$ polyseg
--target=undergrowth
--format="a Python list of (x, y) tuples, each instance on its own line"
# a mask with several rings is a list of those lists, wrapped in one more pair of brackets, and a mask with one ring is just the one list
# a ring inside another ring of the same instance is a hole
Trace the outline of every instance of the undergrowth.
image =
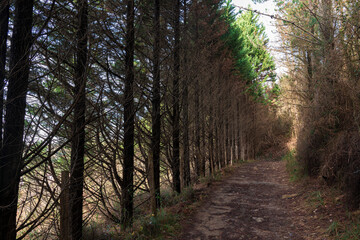
[[(197, 192), (191, 187), (184, 189), (179, 195), (170, 189), (162, 189), (161, 194), (161, 208), (156, 216), (149, 213), (149, 209), (144, 204), (144, 207), (136, 209), (136, 216), (132, 228), (125, 231), (121, 229), (120, 224), (101, 221), (95, 217), (93, 221), (88, 223), (84, 230), (84, 239), (93, 240), (118, 240), (122, 239), (131, 240), (140, 239), (138, 240), (156, 239), (160, 240), (161, 239), (173, 238), (180, 233), (181, 227), (181, 219), (192, 211), (199, 202), (203, 198), (202, 193)], [(199, 179), (200, 184), (205, 184), (205, 188), (214, 182), (220, 181), (225, 176), (232, 173), (235, 167), (244, 161), (240, 161), (235, 164), (215, 172), (210, 176), (204, 177)]]
[(166, 207), (170, 207), (183, 202), (190, 202), (194, 200), (194, 191), (192, 187), (188, 187), (184, 189), (183, 189), (181, 193), (182, 194), (179, 194), (171, 190), (163, 190), (161, 193), (161, 206)]
[(323, 197), (321, 191), (313, 191), (315, 192), (311, 192), (308, 196), (307, 201), (310, 205), (312, 207), (316, 209), (316, 208), (321, 207), (325, 205), (325, 202)]
[[(185, 216), (185, 212), (191, 211), (196, 204), (202, 199), (202, 195), (197, 197), (193, 187), (185, 188), (180, 195), (170, 190), (166, 191), (162, 191), (161, 203), (163, 207), (159, 212), (157, 216), (149, 215), (142, 217), (138, 220), (132, 232), (127, 234), (127, 235), (124, 239), (132, 240), (133, 239), (164, 239), (168, 237), (172, 238), (179, 234), (181, 229), (180, 220)], [(244, 161), (238, 161), (233, 166), (229, 166), (225, 168), (215, 172), (211, 175), (199, 179), (199, 182), (208, 186), (210, 183), (220, 181), (225, 176), (232, 173), (237, 165), (242, 164)]]
[(332, 222), (327, 231), (328, 231), (329, 235), (333, 237), (337, 240), (350, 240), (360, 239), (360, 221), (358, 218), (357, 220), (352, 222), (349, 224), (344, 224), (337, 221)]
[(171, 212), (164, 209), (160, 209), (155, 217), (152, 213), (152, 215), (148, 215), (138, 219), (138, 227), (124, 238), (128, 240), (135, 239), (140, 239), (138, 240), (147, 239), (163, 239), (164, 235), (169, 236), (174, 236), (178, 231), (180, 227), (179, 220), (180, 216), (179, 214), (175, 214)]
[(282, 160), (286, 162), (286, 168), (290, 176), (290, 180), (293, 182), (300, 180), (304, 175), (302, 168), (298, 161), (296, 160), (295, 151), (296, 150), (290, 150), (292, 151), (288, 151), (282, 158)]

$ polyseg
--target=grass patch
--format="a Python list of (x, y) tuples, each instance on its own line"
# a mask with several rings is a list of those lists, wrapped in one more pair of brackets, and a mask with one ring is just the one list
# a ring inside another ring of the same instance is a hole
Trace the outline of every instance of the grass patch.
[(328, 228), (327, 231), (330, 236), (338, 236), (339, 232), (339, 222), (335, 221), (333, 221)]
[(164, 239), (164, 236), (170, 236), (174, 237), (179, 230), (180, 226), (179, 222), (180, 216), (165, 210), (166, 209), (161, 209), (156, 216), (152, 215), (148, 215), (138, 220), (138, 225), (137, 229), (128, 234), (125, 239), (129, 240), (134, 239), (144, 240), (149, 239)]
[(282, 157), (282, 160), (286, 162), (286, 168), (290, 176), (290, 181), (295, 182), (299, 180), (303, 177), (303, 172), (301, 167), (299, 163), (296, 159), (295, 154), (295, 150), (291, 150)]
[(96, 220), (89, 222), (83, 229), (83, 239), (93, 240), (98, 239), (105, 239), (118, 240), (122, 239), (121, 236), (121, 225), (119, 224), (115, 224), (111, 222), (106, 223), (105, 221), (97, 221)]
[(360, 221), (358, 220), (356, 221), (346, 225), (340, 223), (336, 221), (332, 222), (327, 231), (330, 236), (334, 237), (334, 239), (339, 240), (351, 240), (360, 239)]
[(360, 239), (360, 224), (358, 221), (357, 223), (353, 223), (345, 227), (345, 231), (344, 232), (340, 232), (339, 236), (336, 238), (340, 240), (351, 239)]
[(310, 205), (311, 206), (315, 208), (317, 208), (325, 205), (324, 199), (321, 193), (321, 191), (314, 191), (309, 194), (308, 200), (307, 200)]
[(156, 216), (152, 215), (146, 215), (139, 217), (135, 220), (132, 228), (125, 231), (121, 229), (121, 225), (112, 223), (107, 224), (94, 222), (89, 223), (87, 227), (84, 230), (84, 239), (93, 240), (97, 240), (101, 239), (106, 240), (131, 240), (140, 239), (138, 240), (156, 239), (158, 240), (163, 239), (167, 236), (172, 237), (176, 235), (180, 228), (180, 215), (171, 212), (161, 208)]
[(355, 210), (357, 211), (349, 212), (347, 211), (346, 217), (340, 221), (336, 221), (332, 222), (328, 228), (328, 233), (333, 239), (340, 240), (350, 240), (360, 239), (360, 210)]
[(188, 187), (182, 190), (181, 194), (179, 194), (174, 191), (170, 189), (166, 190), (163, 190), (161, 193), (161, 206), (166, 207), (170, 207), (180, 203), (187, 202), (189, 201), (190, 202), (194, 200), (194, 195), (195, 195), (194, 191), (192, 187)]
[(204, 184), (208, 184), (212, 182), (216, 182), (221, 180), (223, 176), (223, 172), (219, 171), (217, 171), (212, 174), (213, 175), (208, 175), (204, 177), (201, 177), (199, 178), (199, 182)]

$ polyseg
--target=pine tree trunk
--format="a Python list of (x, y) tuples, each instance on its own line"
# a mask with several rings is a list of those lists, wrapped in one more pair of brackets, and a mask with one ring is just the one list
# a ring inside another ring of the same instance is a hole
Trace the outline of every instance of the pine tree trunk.
[(180, 135), (179, 126), (180, 118), (179, 99), (180, 101), (179, 94), (179, 90), (180, 68), (180, 0), (174, 0), (174, 17), (175, 15), (174, 24), (175, 43), (174, 50), (174, 65), (173, 88), (173, 129), (172, 133), (173, 141), (173, 157), (172, 164), (173, 184), (174, 190), (179, 193), (181, 192), (180, 175), (180, 170), (179, 143), (180, 145), (179, 139)]
[(74, 84), (75, 82), (74, 94), (75, 100), (74, 111), (73, 134), (71, 154), (71, 170), (69, 191), (70, 215), (70, 233), (73, 240), (82, 238), (82, 229), (83, 221), (82, 217), (83, 199), (83, 188), (84, 176), (85, 132), (86, 92), (85, 94), (87, 75), (87, 59), (88, 51), (87, 47), (88, 39), (88, 9), (87, 0), (81, 0), (78, 4), (78, 18), (77, 41), (76, 63)]
[(219, 139), (218, 126), (217, 121), (218, 123), (218, 119), (219, 118), (215, 119), (214, 130), (215, 128), (215, 149), (214, 147), (215, 153), (215, 161), (214, 159), (215, 165), (215, 169), (219, 170), (220, 168), (220, 160), (219, 162), (220, 156)]
[(15, 15), (13, 32), (11, 44), (10, 59), (10, 69), (5, 118), (4, 131), (3, 146), (0, 153), (0, 233), (1, 239), (8, 240), (14, 240), (16, 237), (16, 219), (20, 174), (23, 165), (22, 152), (24, 143), (23, 140), (25, 111), (26, 105), (26, 98), (29, 80), (29, 71), (30, 65), (29, 54), (32, 43), (32, 39), (31, 32), (32, 28), (33, 0), (17, 0), (15, 3)]
[(70, 212), (69, 205), (69, 171), (62, 171), (61, 174), (61, 185), (60, 206), (60, 239), (63, 240), (70, 240), (70, 225), (69, 216)]
[(199, 81), (196, 77), (195, 82), (195, 99), (194, 103), (195, 119), (195, 161), (196, 174), (198, 178), (199, 177), (201, 176), (201, 166), (200, 147), (200, 107), (199, 109), (200, 99), (199, 93), (200, 91), (199, 85)]
[[(232, 111), (231, 109), (232, 117), (232, 124), (231, 122), (232, 130), (231, 132), (232, 136), (232, 163), (233, 163), (237, 160), (236, 157), (236, 126), (237, 128), (236, 119), (236, 106), (234, 106), (234, 102), (232, 100)], [(235, 97), (234, 100), (236, 99)]]
[(231, 152), (230, 147), (230, 137), (229, 132), (230, 134), (229, 127), (229, 118), (228, 113), (229, 115), (229, 110), (227, 107), (227, 111), (225, 119), (225, 150), (226, 158), (225, 162), (226, 166), (230, 165), (230, 157)]
[(252, 105), (252, 133), (253, 133), (251, 137), (251, 159), (255, 159), (256, 155), (256, 140), (257, 142), (256, 135), (256, 128), (257, 130), (256, 123), (257, 119), (256, 118), (256, 106), (254, 102)]
[(223, 126), (223, 120), (221, 120), (219, 131), (220, 135), (220, 167), (222, 168), (226, 167), (226, 156), (225, 139), (225, 130)]
[[(194, 101), (195, 121), (195, 166), (196, 176), (199, 177), (201, 176), (201, 167), (200, 146), (200, 100), (199, 91), (200, 93), (199, 81), (198, 77), (196, 77), (195, 82), (195, 97)], [(195, 40), (198, 41), (199, 37), (199, 32), (198, 19), (199, 21), (198, 12), (198, 7), (196, 7), (195, 18)]]
[(205, 100), (202, 89), (196, 94), (200, 96), (200, 104), (199, 108), (201, 109), (200, 116), (200, 123), (198, 127), (199, 127), (200, 133), (200, 147), (199, 151), (200, 169), (200, 174), (202, 177), (206, 176), (206, 163), (205, 158), (206, 160), (206, 156), (205, 129), (205, 124), (206, 106), (204, 102)]
[(236, 119), (237, 127), (236, 132), (237, 136), (236, 134), (237, 153), (237, 160), (243, 160), (241, 156), (241, 127), (242, 127), (240, 115), (240, 106), (239, 99), (237, 100), (236, 113)]
[[(201, 176), (205, 177), (206, 175), (206, 160), (205, 162), (206, 157), (206, 153), (205, 128), (205, 114), (204, 107), (205, 109), (205, 104), (201, 104), (201, 108), (203, 111), (201, 115), (201, 138), (200, 136), (201, 143), (200, 154), (201, 172)], [(204, 97), (201, 98), (204, 99)], [(203, 103), (203, 101), (201, 102)]]
[(122, 204), (122, 213), (121, 220), (124, 229), (132, 225), (133, 215), (133, 201), (134, 189), (133, 182), (134, 160), (134, 120), (135, 116), (133, 87), (134, 83), (134, 43), (135, 39), (134, 32), (134, 0), (127, 0), (127, 26), (125, 39), (126, 43), (125, 52), (126, 50), (125, 63), (126, 70), (125, 83), (125, 89), (124, 96), (125, 94), (124, 113), (124, 156), (123, 177), (124, 187), (122, 190), (123, 199)]
[[(182, 163), (183, 171), (183, 185), (187, 187), (188, 185), (189, 187), (191, 183), (190, 174), (190, 156), (189, 135), (189, 118), (188, 114), (189, 108), (188, 97), (189, 99), (188, 92), (188, 79), (186, 73), (184, 78), (183, 95), (183, 159)], [(184, 20), (185, 30), (187, 27), (187, 0), (184, 0)], [(187, 67), (187, 49), (185, 49), (184, 52), (184, 66)]]
[(2, 146), (3, 130), (3, 110), (4, 99), (3, 101), (4, 96), (5, 76), (6, 57), (7, 49), (8, 26), (9, 18), (9, 0), (1, 0), (0, 5), (0, 150)]
[(231, 95), (231, 91), (230, 86), (227, 86), (228, 88), (226, 92), (227, 96), (226, 97), (226, 114), (225, 112), (226, 118), (225, 117), (226, 125), (225, 123), (226, 132), (225, 134), (226, 138), (226, 165), (230, 165), (231, 163), (231, 122), (231, 101), (230, 97)]
[[(209, 113), (208, 136), (209, 154), (209, 169), (210, 175), (212, 175), (214, 171), (214, 149), (213, 132), (213, 128), (214, 123), (213, 116), (213, 102), (210, 101), (209, 108)], [(209, 89), (209, 96), (211, 96), (213, 95), (212, 84), (212, 78), (210, 78)]]
[(152, 147), (152, 163), (150, 160), (150, 168), (149, 166), (150, 174), (151, 208), (154, 215), (156, 213), (158, 208), (160, 208), (160, 144), (161, 130), (160, 95), (160, 0), (154, 0), (154, 31), (155, 35), (154, 42), (154, 48), (153, 71), (153, 82), (152, 115), (152, 137), (151, 141)]
[[(218, 101), (217, 104), (217, 146), (218, 158), (217, 158), (219, 169), (223, 168), (225, 164), (224, 163), (224, 151), (223, 145), (224, 141), (224, 136), (223, 117), (222, 107), (221, 103), (223, 102)], [(222, 98), (221, 89), (221, 80), (220, 75), (221, 77), (220, 68), (218, 71), (218, 78), (217, 85), (218, 94), (219, 98)]]

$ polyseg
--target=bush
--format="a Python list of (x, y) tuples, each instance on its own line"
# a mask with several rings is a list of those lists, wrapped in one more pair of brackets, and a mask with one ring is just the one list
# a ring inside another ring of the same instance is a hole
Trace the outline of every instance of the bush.
[(295, 150), (292, 150), (283, 156), (282, 160), (286, 162), (286, 168), (290, 176), (290, 180), (292, 181), (296, 181), (300, 179), (303, 175), (304, 177), (304, 172), (301, 167), (301, 166), (297, 160), (296, 159), (295, 154)]
[(149, 215), (142, 218), (141, 217), (138, 230), (136, 233), (135, 231), (128, 235), (127, 239), (162, 239), (164, 234), (169, 235), (173, 235), (177, 231), (180, 226), (178, 222), (179, 222), (179, 216), (175, 214), (168, 212), (161, 208), (156, 216), (152, 215)]

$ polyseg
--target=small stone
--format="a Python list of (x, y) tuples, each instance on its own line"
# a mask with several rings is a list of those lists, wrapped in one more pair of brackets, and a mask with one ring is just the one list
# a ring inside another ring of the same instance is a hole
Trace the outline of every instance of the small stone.
[(289, 199), (294, 198), (299, 195), (297, 194), (285, 194), (287, 195), (283, 195), (282, 198), (283, 199)]
[(343, 200), (341, 199), (343, 199), (345, 195), (341, 195), (335, 198), (335, 202), (339, 202)]
[(253, 218), (256, 222), (260, 223), (264, 221), (264, 218), (258, 217), (252, 217), (252, 220)]

